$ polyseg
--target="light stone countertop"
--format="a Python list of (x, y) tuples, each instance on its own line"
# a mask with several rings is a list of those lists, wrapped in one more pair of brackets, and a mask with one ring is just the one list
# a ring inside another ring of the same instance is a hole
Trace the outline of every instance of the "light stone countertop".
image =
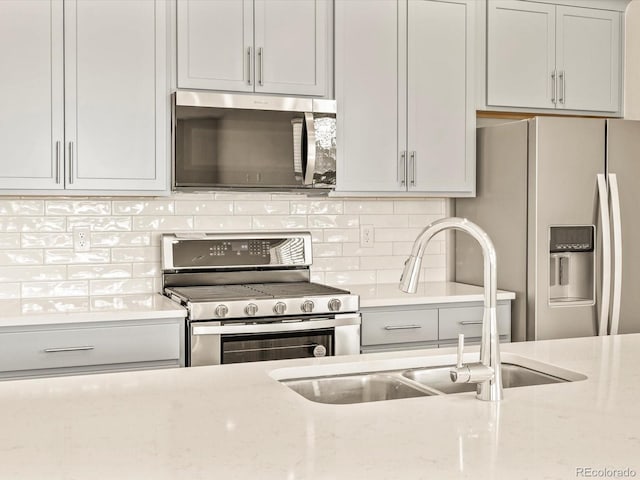
[(171, 318), (186, 318), (188, 312), (183, 307), (160, 294), (137, 294), (129, 295), (87, 297), (81, 301), (70, 302), (65, 299), (51, 299), (44, 301), (36, 301), (29, 299), (4, 300), (0, 301), (0, 327), (8, 327), (42, 325), (51, 325), (73, 323), (100, 322)]
[(579, 478), (576, 468), (630, 468), (640, 475), (640, 334), (508, 344), (501, 345), (505, 358), (511, 354), (548, 363), (586, 375), (586, 381), (506, 389), (504, 401), (498, 404), (476, 400), (473, 393), (345, 405), (327, 405), (308, 401), (272, 378), (305, 367), (369, 370), (453, 360), (454, 349), (438, 349), (284, 361), (0, 382), (0, 409), (3, 419), (0, 440), (0, 477), (10, 479), (172, 479), (288, 479), (402, 480), (425, 479), (494, 479), (523, 480)]
[[(360, 296), (360, 304), (361, 308), (397, 305), (416, 305), (452, 303), (461, 302), (482, 302), (484, 298), (482, 287), (453, 282), (419, 282), (416, 294), (404, 293), (398, 288), (398, 284), (369, 284), (344, 286), (344, 288)], [(498, 300), (515, 300), (515, 293), (498, 290)]]

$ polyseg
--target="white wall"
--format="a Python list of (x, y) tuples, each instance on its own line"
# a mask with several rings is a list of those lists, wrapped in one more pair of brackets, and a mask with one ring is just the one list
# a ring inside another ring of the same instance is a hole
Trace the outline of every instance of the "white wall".
[(625, 55), (625, 113), (624, 117), (628, 119), (640, 120), (640, 0), (632, 0), (627, 8), (626, 14)]
[[(445, 215), (446, 200), (442, 199), (379, 199), (309, 198), (302, 195), (257, 193), (177, 194), (165, 198), (82, 198), (4, 197), (0, 199), (0, 299), (21, 299), (23, 311), (86, 310), (90, 296), (95, 301), (107, 301), (107, 296), (127, 294), (146, 296), (161, 289), (159, 240), (162, 232), (273, 230), (307, 230), (312, 231), (314, 246), (313, 280), (338, 286), (367, 283), (398, 283), (403, 264), (415, 238), (426, 224)], [(443, 237), (429, 245), (423, 264), (429, 280), (446, 280), (446, 252)], [(77, 225), (91, 228), (91, 251), (74, 253), (72, 231)], [(360, 225), (371, 225), (374, 229), (374, 245), (369, 248), (360, 248)]]

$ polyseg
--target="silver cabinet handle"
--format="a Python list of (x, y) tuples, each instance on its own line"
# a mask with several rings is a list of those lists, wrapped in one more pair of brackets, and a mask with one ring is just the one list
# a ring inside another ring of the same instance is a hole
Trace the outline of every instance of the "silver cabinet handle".
[(264, 76), (263, 67), (263, 48), (259, 47), (257, 52), (258, 56), (259, 64), (259, 73), (258, 82), (260, 86), (263, 86), (263, 74)]
[(69, 142), (69, 184), (73, 184), (73, 142)]
[(554, 69), (551, 74), (552, 84), (552, 93), (551, 100), (554, 105), (558, 104), (557, 103), (556, 95), (557, 91), (556, 70)]
[(416, 183), (416, 155), (417, 157), (416, 151), (412, 151), (410, 154), (410, 164), (411, 162), (410, 171), (410, 185), (415, 187)]
[(560, 71), (558, 75), (560, 86), (559, 91), (560, 89), (559, 99), (559, 103), (564, 104), (565, 102), (565, 73), (564, 71)]
[(248, 79), (247, 81), (248, 85), (252, 85), (252, 60), (251, 62), (252, 56), (252, 47), (248, 47), (247, 50), (247, 71)]
[(484, 321), (480, 320), (476, 320), (478, 321), (461, 321), (457, 323), (460, 325), (482, 325)]
[(57, 353), (61, 352), (82, 351), (87, 351), (92, 350), (96, 347), (92, 346), (77, 346), (75, 347), (50, 348), (44, 349), (45, 354), (46, 353)]
[(406, 186), (406, 151), (401, 151), (399, 159), (397, 173), (397, 179), (401, 186)]
[(56, 180), (56, 184), (60, 184), (60, 151), (61, 143), (60, 141), (56, 141), (56, 145), (55, 149), (56, 153), (56, 167), (55, 165), (56, 171), (55, 176)]
[(415, 329), (419, 329), (423, 327), (420, 325), (411, 324), (411, 325), (385, 326), (384, 329), (389, 331), (394, 330), (402, 330)]

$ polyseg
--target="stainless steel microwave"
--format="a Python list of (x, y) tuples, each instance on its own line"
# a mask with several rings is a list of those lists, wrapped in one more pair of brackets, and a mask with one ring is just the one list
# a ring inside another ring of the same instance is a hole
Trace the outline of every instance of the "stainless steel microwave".
[(335, 100), (217, 93), (200, 91), (178, 91), (173, 94), (172, 136), (173, 150), (173, 187), (177, 190), (240, 189), (293, 190), (302, 189), (326, 190), (335, 187), (336, 171), (336, 105)]

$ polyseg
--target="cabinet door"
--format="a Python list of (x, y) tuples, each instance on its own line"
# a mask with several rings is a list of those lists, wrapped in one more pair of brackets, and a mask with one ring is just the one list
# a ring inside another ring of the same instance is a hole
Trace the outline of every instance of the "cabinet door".
[(620, 109), (620, 72), (621, 50), (620, 27), (621, 21), (619, 12), (575, 7), (557, 6), (556, 60), (559, 77), (558, 107), (567, 109), (615, 112)]
[(337, 170), (337, 190), (359, 192), (390, 192), (405, 191), (405, 167), (401, 153), (406, 149), (406, 59), (400, 52), (406, 51), (401, 39), (406, 38), (406, 14), (405, 3), (394, 0), (335, 0), (335, 64), (337, 112)]
[(177, 88), (189, 88), (240, 91), (254, 91), (252, 72), (254, 58), (253, 45), (253, 0), (177, 0)]
[(0, 171), (0, 188), (11, 189), (63, 189), (60, 154), (63, 146), (64, 113), (63, 108), (63, 0), (38, 1), (6, 0), (0, 2), (0, 43), (3, 47), (0, 51), (0, 64), (3, 70), (0, 78), (3, 94), (0, 98), (0, 142), (2, 146), (2, 167)]
[(255, 91), (273, 93), (297, 95), (324, 95), (326, 80), (327, 45), (328, 28), (327, 13), (328, 9), (327, 0), (255, 0)]
[(487, 4), (487, 105), (492, 106), (555, 108), (553, 74), (555, 66), (555, 5), (513, 0), (489, 0)]
[(167, 110), (169, 98), (167, 83), (167, 15), (168, 2), (141, 0), (96, 0), (91, 2), (68, 0), (65, 4), (65, 133), (66, 174), (67, 189), (104, 190), (163, 190), (167, 188), (168, 159), (167, 154)]
[(408, 77), (408, 119), (407, 123), (408, 179), (408, 191), (419, 191), (444, 195), (473, 194), (475, 181), (475, 127), (473, 59), (473, 2), (463, 1), (408, 0), (408, 45), (407, 49)]

